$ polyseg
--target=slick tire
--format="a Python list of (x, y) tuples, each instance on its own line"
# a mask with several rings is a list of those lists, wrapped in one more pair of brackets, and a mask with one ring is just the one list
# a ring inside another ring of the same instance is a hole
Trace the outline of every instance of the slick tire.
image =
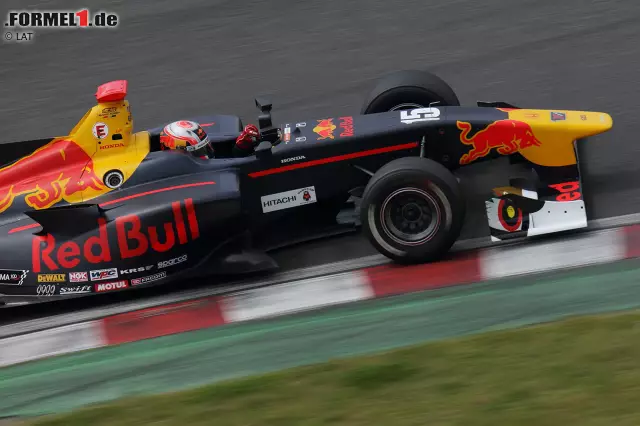
[(443, 80), (437, 76), (425, 71), (415, 71), (409, 70), (392, 73), (380, 79), (365, 101), (361, 110), (361, 114), (372, 114), (390, 111), (412, 109), (426, 107), (435, 102), (439, 102), (435, 106), (459, 106), (460, 102), (452, 88)]
[(371, 243), (380, 253), (401, 264), (412, 264), (432, 261), (447, 253), (460, 234), (465, 215), (466, 204), (459, 183), (453, 174), (442, 165), (431, 160), (419, 157), (407, 157), (392, 161), (378, 170), (370, 180), (363, 194), (360, 213), (363, 231)]

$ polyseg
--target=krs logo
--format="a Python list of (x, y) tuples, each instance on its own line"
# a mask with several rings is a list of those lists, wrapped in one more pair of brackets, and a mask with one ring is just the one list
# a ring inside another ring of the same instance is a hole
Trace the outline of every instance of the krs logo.
[(120, 270), (120, 274), (123, 275), (137, 273), (145, 272), (151, 270), (153, 267), (153, 265), (148, 265), (148, 266), (130, 269), (122, 270)]
[(435, 121), (440, 119), (440, 110), (437, 108), (427, 107), (429, 108), (421, 108), (410, 110), (400, 110), (401, 123), (410, 124), (415, 122), (430, 121)]
[[(180, 202), (172, 202), (173, 220), (158, 226), (143, 227), (139, 216), (133, 214), (115, 218), (115, 235), (117, 243), (115, 248), (121, 260), (139, 257), (148, 253), (150, 249), (158, 253), (163, 253), (168, 251), (178, 244), (182, 245), (199, 238), (199, 227), (193, 201), (190, 197), (183, 202), (186, 210), (186, 221)], [(32, 241), (32, 257), (33, 271), (38, 274), (44, 267), (50, 271), (75, 268), (83, 261), (95, 264), (104, 264), (113, 261), (112, 248), (109, 243), (107, 224), (105, 219), (101, 218), (98, 221), (98, 234), (87, 238), (83, 243), (79, 244), (74, 241), (68, 241), (58, 245), (53, 235), (35, 236)], [(163, 229), (165, 234), (164, 240), (159, 236)]]
[(185, 255), (172, 259), (166, 261), (158, 262), (158, 269), (160, 269), (176, 265), (177, 264), (185, 262), (187, 260), (187, 256), (185, 253)]
[(118, 277), (118, 272), (117, 268), (112, 268), (108, 269), (90, 271), (90, 277), (91, 281), (98, 281), (112, 279)]
[(95, 284), (95, 291), (98, 292), (102, 292), (116, 290), (123, 289), (128, 287), (128, 283), (125, 279), (120, 281), (100, 284)]

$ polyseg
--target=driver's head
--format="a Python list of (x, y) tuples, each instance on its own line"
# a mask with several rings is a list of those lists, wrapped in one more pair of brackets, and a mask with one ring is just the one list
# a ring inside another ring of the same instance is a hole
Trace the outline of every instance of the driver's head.
[(208, 137), (206, 133), (198, 123), (191, 121), (182, 120), (166, 125), (160, 135), (160, 141), (162, 149), (173, 149), (184, 150), (197, 157), (204, 158), (209, 158), (213, 157), (213, 151), (210, 145)]

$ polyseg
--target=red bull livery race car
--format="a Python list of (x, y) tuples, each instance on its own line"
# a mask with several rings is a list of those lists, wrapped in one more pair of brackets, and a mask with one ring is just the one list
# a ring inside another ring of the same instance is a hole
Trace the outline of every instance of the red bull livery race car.
[[(134, 132), (126, 81), (112, 81), (97, 88), (96, 103), (66, 136), (5, 144), (0, 152), (4, 165), (0, 170), (0, 300), (4, 302), (45, 300), (114, 291), (199, 277), (274, 270), (277, 266), (268, 253), (275, 248), (361, 226), (371, 243), (383, 254), (400, 263), (428, 262), (446, 253), (459, 235), (465, 214), (465, 200), (453, 170), (503, 155), (528, 166), (536, 178), (530, 182), (516, 181), (494, 189), (485, 204), (492, 239), (532, 236), (587, 226), (576, 148), (581, 139), (610, 130), (613, 118), (601, 112), (523, 109), (501, 102), (481, 102), (471, 107), (461, 107), (455, 93), (442, 79), (423, 71), (403, 71), (381, 78), (367, 98), (360, 115), (325, 117), (272, 125), (270, 102), (255, 99), (260, 112), (258, 139), (249, 153), (237, 156), (234, 148), (244, 127), (238, 116), (212, 115), (189, 118), (206, 130), (209, 158), (200, 158), (181, 150), (161, 150), (162, 127)], [(354, 211), (351, 221), (339, 220), (341, 211)]]

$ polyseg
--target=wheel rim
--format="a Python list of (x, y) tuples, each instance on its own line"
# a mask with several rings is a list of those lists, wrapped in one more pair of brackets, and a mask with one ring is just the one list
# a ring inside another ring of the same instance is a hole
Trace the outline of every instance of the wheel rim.
[(404, 103), (395, 106), (390, 109), (389, 111), (407, 110), (412, 109), (423, 108), (424, 106), (419, 104), (411, 103)]
[(401, 245), (420, 245), (434, 237), (440, 226), (441, 220), (441, 210), (435, 198), (426, 191), (416, 188), (402, 188), (388, 195), (381, 205), (380, 216), (383, 231), (390, 238)]

